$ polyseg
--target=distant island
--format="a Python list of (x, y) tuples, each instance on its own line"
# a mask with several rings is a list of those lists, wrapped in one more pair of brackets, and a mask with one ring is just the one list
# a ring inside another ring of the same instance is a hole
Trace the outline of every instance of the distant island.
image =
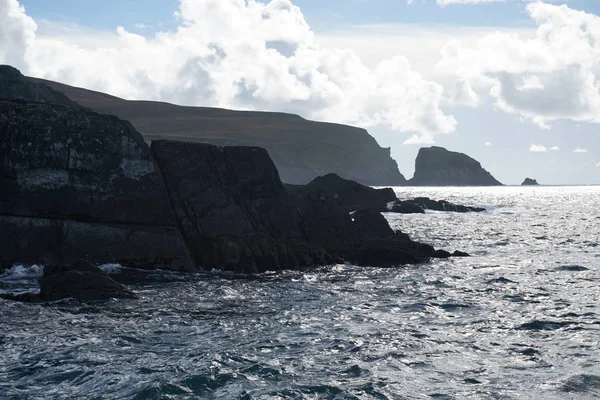
[(414, 177), (407, 183), (412, 186), (500, 186), (502, 184), (483, 168), (479, 162), (465, 154), (457, 152), (450, 151), (442, 147), (433, 146), (428, 148), (421, 148), (416, 159)]
[(526, 178), (521, 185), (522, 186), (539, 186), (539, 184), (536, 179)]

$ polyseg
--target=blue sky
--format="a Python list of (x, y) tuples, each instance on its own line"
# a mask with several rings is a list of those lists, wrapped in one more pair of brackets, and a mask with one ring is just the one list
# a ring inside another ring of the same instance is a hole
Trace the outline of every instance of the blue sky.
[[(600, 31), (600, 0), (553, 1), (538, 7), (527, 1), (511, 0), (485, 4), (452, 4), (441, 6), (433, 0), (414, 0), (412, 4), (399, 0), (292, 0), (315, 36), (308, 39), (301, 20), (285, 20), (286, 13), (278, 9), (272, 14), (279, 24), (256, 34), (262, 37), (284, 38), (295, 46), (317, 44), (322, 48), (309, 54), (325, 64), (314, 67), (317, 74), (334, 67), (325, 86), (302, 88), (274, 70), (281, 66), (269, 53), (250, 55), (248, 60), (234, 60), (236, 65), (252, 65), (253, 58), (265, 62), (249, 75), (229, 64), (231, 77), (225, 81), (216, 65), (201, 66), (207, 69), (188, 71), (189, 64), (216, 47), (239, 51), (228, 38), (254, 35), (253, 29), (237, 32), (234, 25), (222, 29), (234, 18), (251, 18), (250, 13), (213, 15), (216, 0), (185, 0), (194, 28), (184, 36), (175, 34), (179, 21), (173, 16), (181, 0), (18, 0), (26, 8), (26, 15), (38, 22), (36, 58), (21, 61), (26, 73), (131, 98), (159, 99), (176, 103), (294, 112), (310, 118), (365, 126), (383, 146), (390, 147), (403, 173), (410, 178), (418, 147), (433, 143), (471, 154), (503, 182), (517, 185), (526, 175), (548, 184), (600, 183), (600, 122), (599, 55)], [(170, 49), (154, 35), (160, 31), (170, 32), (168, 41), (180, 47), (171, 57), (182, 57), (180, 67), (167, 73), (186, 77), (180, 88), (164, 83), (165, 66), (142, 65), (132, 69), (125, 60), (129, 57), (149, 56), (150, 64), (157, 63), (156, 54)], [(245, 96), (216, 97), (206, 86), (230, 88), (232, 82), (246, 82), (257, 77)], [(374, 80), (373, 87), (355, 87), (351, 80)], [(359, 60), (337, 53), (332, 49), (349, 49)], [(298, 68), (295, 62), (283, 59), (286, 71)], [(66, 60), (84, 63), (71, 69)], [(535, 37), (537, 27), (549, 34)], [(339, 79), (339, 73), (350, 73), (348, 80)], [(290, 85), (283, 99), (280, 93), (285, 85)], [(47, 58), (58, 52), (65, 52), (62, 57)], [(127, 36), (129, 31), (147, 39)], [(337, 89), (320, 96), (335, 84)], [(560, 32), (573, 36), (563, 40)], [(117, 26), (126, 28), (117, 35)], [(97, 72), (90, 71), (106, 62)], [(362, 97), (364, 91), (375, 94)], [(195, 8), (197, 4), (214, 5)]]
[[(533, 26), (529, 18), (524, 15), (524, 3), (519, 1), (493, 3), (477, 5), (454, 5), (441, 7), (432, 0), (415, 0), (412, 4), (399, 0), (297, 0), (293, 3), (301, 8), (311, 27), (317, 32), (343, 28), (348, 26), (366, 24), (393, 24), (398, 23), (491, 26), (497, 27), (518, 25)], [(112, 29), (118, 25), (132, 28), (136, 24), (141, 23), (158, 27), (174, 28), (173, 12), (178, 8), (178, 0), (53, 0), (22, 0), (21, 3), (26, 7), (28, 14), (36, 18), (68, 21), (102, 29)], [(565, 3), (571, 8), (596, 14), (600, 14), (600, 0), (573, 0)]]

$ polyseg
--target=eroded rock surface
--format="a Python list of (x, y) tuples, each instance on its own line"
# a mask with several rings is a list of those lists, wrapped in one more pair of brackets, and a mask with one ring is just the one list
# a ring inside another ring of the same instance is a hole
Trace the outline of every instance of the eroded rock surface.
[(0, 99), (0, 233), (0, 268), (17, 262), (68, 264), (82, 258), (99, 263), (113, 262), (140, 268), (162, 268), (192, 270), (193, 266), (177, 230), (169, 199), (160, 174), (141, 135), (128, 123), (111, 116), (97, 114), (68, 101), (65, 96), (39, 84), (32, 85), (15, 70), (4, 67), (0, 69), (0, 91), (2, 97), (13, 96), (19, 99)]

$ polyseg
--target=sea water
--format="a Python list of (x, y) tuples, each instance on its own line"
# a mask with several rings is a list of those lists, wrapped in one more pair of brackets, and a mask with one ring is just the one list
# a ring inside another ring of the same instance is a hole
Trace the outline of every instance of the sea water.
[[(600, 399), (600, 187), (501, 187), (497, 188), (395, 188), (400, 198), (423, 196), (487, 208), (487, 212), (462, 214), (435, 212), (413, 215), (385, 214), (392, 226), (440, 249), (468, 251), (473, 257), (433, 261), (427, 264), (388, 269), (362, 268), (350, 265), (337, 265), (309, 270), (246, 276), (215, 272), (192, 275), (122, 269), (114, 265), (104, 266), (115, 278), (127, 284), (140, 295), (140, 299), (85, 303), (69, 300), (45, 304), (23, 304), (0, 300), (0, 398), (5, 399), (526, 399)], [(34, 291), (42, 267), (16, 266), (0, 276), (0, 291)]]

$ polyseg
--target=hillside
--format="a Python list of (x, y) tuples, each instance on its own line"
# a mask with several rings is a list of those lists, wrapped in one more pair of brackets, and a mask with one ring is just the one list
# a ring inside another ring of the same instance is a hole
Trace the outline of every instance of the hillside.
[(304, 184), (319, 176), (331, 173), (368, 185), (404, 185), (406, 180), (399, 171), (396, 162), (390, 157), (390, 148), (381, 148), (365, 129), (336, 124), (309, 121), (297, 115), (267, 112), (253, 112), (201, 107), (185, 107), (166, 103), (146, 101), (129, 101), (102, 93), (74, 87), (51, 81), (29, 78), (34, 81), (42, 82), (63, 93), (72, 100), (97, 112), (115, 115), (122, 119), (130, 121), (148, 142), (157, 139), (210, 143), (220, 145), (258, 146), (267, 149), (278, 169), (283, 183)]

